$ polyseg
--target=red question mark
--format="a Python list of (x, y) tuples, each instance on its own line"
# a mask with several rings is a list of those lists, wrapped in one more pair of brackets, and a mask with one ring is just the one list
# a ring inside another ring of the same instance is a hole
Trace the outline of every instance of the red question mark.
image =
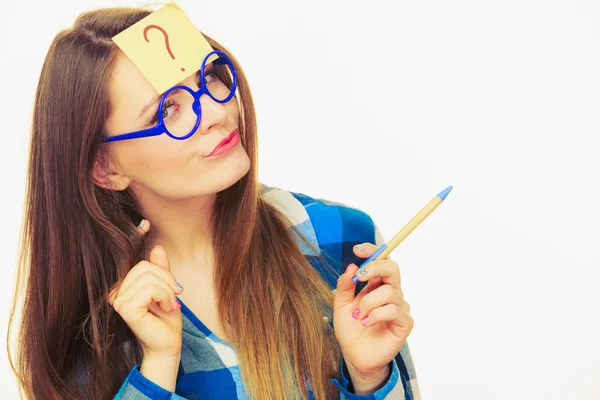
[[(161, 27), (157, 25), (151, 24), (153, 25), (148, 25), (144, 30), (143, 32), (144, 38), (147, 42), (150, 42), (147, 36), (147, 32), (151, 29), (153, 28), (157, 29), (163, 33), (165, 40), (165, 44), (168, 52), (172, 59), (176, 59), (172, 52), (170, 48), (169, 42), (168, 35), (165, 30)], [(185, 71), (185, 68), (181, 68), (181, 71)]]

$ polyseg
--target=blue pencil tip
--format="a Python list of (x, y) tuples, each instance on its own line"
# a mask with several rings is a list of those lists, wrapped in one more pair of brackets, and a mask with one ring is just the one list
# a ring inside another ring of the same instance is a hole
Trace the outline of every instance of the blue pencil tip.
[(453, 187), (452, 188), (452, 185), (449, 186), (437, 195), (442, 201), (445, 200), (446, 196), (449, 194)]

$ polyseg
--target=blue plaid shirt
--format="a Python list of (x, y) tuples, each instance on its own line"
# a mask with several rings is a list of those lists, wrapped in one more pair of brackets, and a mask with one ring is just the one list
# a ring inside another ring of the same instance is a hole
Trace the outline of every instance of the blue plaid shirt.
[[(188, 398), (218, 400), (247, 399), (234, 349), (215, 335), (180, 301), (183, 320), (181, 360), (176, 385), (176, 393), (169, 392), (146, 378), (140, 373), (139, 364), (133, 367), (114, 399), (123, 400), (182, 400)], [(355, 256), (352, 249), (357, 243), (370, 242), (380, 246), (384, 241), (377, 227), (366, 213), (341, 204), (262, 185), (264, 197), (287, 216), (316, 248), (334, 257), (341, 273), (350, 262), (360, 265), (361, 259)], [(392, 361), (392, 372), (383, 388), (372, 394), (363, 396), (355, 395), (349, 391), (350, 383), (345, 370), (343, 360), (339, 361), (342, 381), (331, 379), (340, 390), (340, 399), (359, 400), (421, 400), (414, 367), (407, 343)], [(313, 251), (299, 241), (302, 251), (333, 289), (337, 283), (324, 274)]]

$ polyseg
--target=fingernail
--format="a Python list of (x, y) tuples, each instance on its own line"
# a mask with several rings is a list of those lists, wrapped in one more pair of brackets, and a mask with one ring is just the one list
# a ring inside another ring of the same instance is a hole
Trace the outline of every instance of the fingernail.
[(179, 282), (176, 282), (176, 286), (178, 290), (179, 289), (181, 292), (185, 289), (184, 288)]
[(181, 304), (177, 298), (176, 299), (177, 305), (180, 310), (181, 308)]
[(361, 323), (363, 326), (367, 324), (369, 320), (369, 316), (366, 317), (361, 320)]
[(176, 300), (171, 302), (171, 306), (172, 310), (177, 310), (179, 308), (178, 305), (177, 298)]
[(359, 307), (358, 307), (353, 310), (351, 315), (354, 319), (358, 319), (359, 315), (360, 315), (360, 311)]
[(360, 251), (364, 251), (365, 250), (364, 246), (360, 245), (356, 245), (355, 248), (356, 249)]
[(368, 269), (366, 268), (360, 268), (355, 274), (357, 278), (362, 278), (366, 277), (368, 273)]
[(143, 228), (144, 225), (146, 220), (144, 219), (142, 219), (138, 226), (138, 228)]

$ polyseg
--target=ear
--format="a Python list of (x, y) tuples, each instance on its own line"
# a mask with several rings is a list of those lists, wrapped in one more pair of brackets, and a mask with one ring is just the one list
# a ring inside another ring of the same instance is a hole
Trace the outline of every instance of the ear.
[(95, 184), (105, 189), (119, 191), (125, 190), (129, 185), (132, 180), (119, 172), (109, 163), (104, 155), (98, 152), (92, 171), (92, 177)]

